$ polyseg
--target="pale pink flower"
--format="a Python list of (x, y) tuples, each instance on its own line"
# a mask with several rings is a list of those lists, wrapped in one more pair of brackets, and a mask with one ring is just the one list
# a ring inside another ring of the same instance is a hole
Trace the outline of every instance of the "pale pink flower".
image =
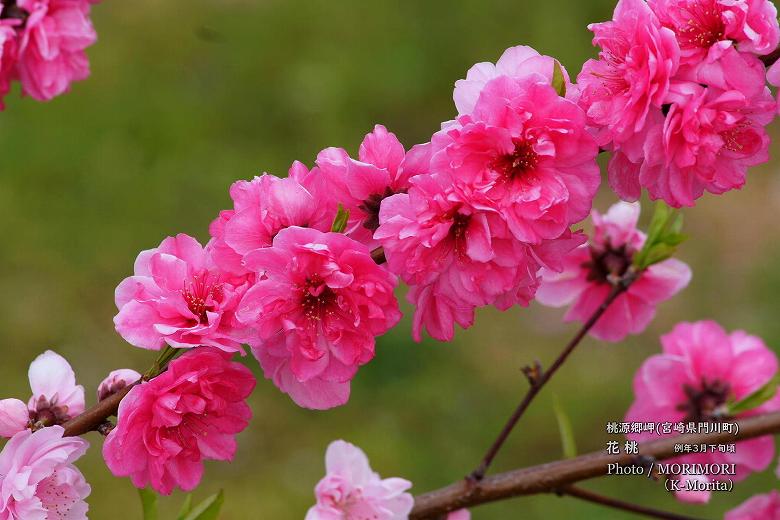
[(557, 239), (532, 246), (517, 240), (490, 201), (465, 197), (452, 189), (452, 176), (443, 172), (414, 177), (409, 193), (395, 195), (385, 200), (380, 211), (380, 226), (374, 236), (382, 243), (390, 271), (400, 275), (411, 287), (407, 299), (416, 306), (412, 336), (419, 341), (423, 327), (434, 338), (445, 341), (453, 338), (455, 322), (465, 328), (473, 323), (474, 308), (491, 304), (503, 310), (517, 304), (526, 306), (534, 295), (538, 282), (538, 271), (545, 263), (558, 270), (564, 254), (584, 241), (584, 237), (567, 233)]
[(547, 80), (539, 81), (540, 76), (531, 74), (519, 79), (502, 76), (490, 81), (482, 88), (480, 96), (471, 114), (461, 116), (432, 137), (431, 171), (438, 173), (449, 172), (457, 190), (467, 197), (478, 196), (495, 208), (518, 240), (533, 244), (560, 237), (569, 227), (587, 216), (601, 179), (596, 159), (599, 149), (585, 127), (586, 119), (584, 112), (573, 102), (559, 96)]
[(325, 409), (343, 404), (348, 400), (350, 384), (359, 367), (374, 358), (375, 339), (397, 324), (401, 316), (393, 291), (396, 285), (396, 277), (376, 264), (365, 245), (338, 233), (325, 233), (312, 229), (289, 227), (279, 232), (273, 240), (273, 247), (257, 249), (245, 257), (246, 266), (258, 273), (258, 280), (241, 301), (237, 315), (242, 322), (257, 329), (260, 341), (252, 342), (252, 350), (264, 369), (265, 375), (298, 404), (306, 408)]
[(471, 515), (469, 510), (465, 509), (460, 509), (452, 512), (447, 515), (446, 520), (471, 520)]
[(175, 237), (168, 237), (155, 249), (143, 251), (137, 257), (134, 268), (135, 274), (122, 281), (116, 289), (115, 298), (119, 311), (114, 320), (116, 330), (132, 346), (159, 351), (166, 345), (176, 348), (188, 348), (198, 346), (213, 346), (228, 352), (243, 352), (241, 345), (251, 335), (250, 331), (235, 320), (235, 311), (242, 296), (250, 284), (247, 277), (234, 277), (223, 272), (215, 265), (210, 250), (188, 235), (180, 234)]
[(590, 60), (585, 63), (577, 79), (581, 94), (579, 101), (595, 128), (599, 146), (619, 147), (643, 131), (649, 114), (660, 111), (671, 81), (679, 66), (679, 48), (673, 32), (663, 27), (644, 0), (620, 0), (615, 8), (613, 20), (587, 26), (594, 34), (593, 44), (601, 48), (598, 60)]
[(138, 382), (141, 378), (141, 374), (134, 370), (130, 369), (119, 369), (111, 372), (99, 385), (97, 391), (97, 397), (99, 402), (123, 389), (128, 386)]
[(382, 478), (372, 470), (365, 454), (361, 449), (345, 441), (337, 440), (329, 445), (326, 454), (326, 475), (315, 487), (316, 505), (312, 506), (307, 513), (305, 520), (356, 520), (361, 519), (384, 520), (406, 520), (413, 506), (413, 496), (406, 491), (413, 485), (409, 481), (399, 478)]
[[(621, 190), (621, 186), (646, 186), (652, 199), (661, 199), (673, 207), (692, 206), (705, 190), (717, 194), (743, 187), (748, 167), (768, 161), (769, 140), (765, 127), (776, 115), (776, 103), (762, 79), (754, 97), (747, 97), (744, 89), (721, 90), (714, 87), (705, 88), (694, 82), (676, 82), (668, 97), (668, 112), (662, 125), (655, 126), (646, 139), (644, 146), (644, 158), (636, 162), (618, 152), (610, 163), (609, 170), (611, 184), (624, 199), (633, 200), (639, 196), (638, 189)], [(734, 70), (734, 76), (745, 75), (745, 70)]]
[(55, 519), (86, 520), (88, 507), (85, 501), (91, 490), (89, 485), (73, 463), (85, 453), (89, 445), (86, 441), (78, 437), (63, 437), (64, 429), (59, 426), (50, 426), (34, 432), (27, 430), (16, 433), (7, 443), (0, 454), (0, 520), (51, 520)]
[(187, 352), (179, 358), (170, 362), (166, 371), (153, 379), (135, 386), (120, 403), (116, 426), (107, 437), (103, 447), (103, 455), (108, 467), (115, 476), (130, 476), (134, 486), (141, 488), (149, 485), (159, 493), (170, 494), (176, 486), (188, 492), (196, 487), (203, 475), (203, 459), (231, 461), (236, 451), (235, 435), (245, 429), (251, 417), (251, 411), (245, 401), (254, 388), (256, 381), (249, 369), (239, 363), (230, 361), (230, 354), (211, 347), (201, 347)]
[(82, 413), (85, 407), (84, 387), (76, 384), (75, 375), (69, 363), (61, 355), (49, 350), (37, 357), (30, 365), (28, 375), (33, 394), (26, 406), (20, 399), (0, 399), (0, 437), (11, 437), (26, 428), (59, 425)]
[(316, 169), (310, 172), (302, 163), (296, 162), (291, 166), (288, 178), (279, 178), (269, 174), (264, 174), (249, 181), (238, 181), (231, 186), (230, 193), (234, 206), (232, 210), (226, 210), (210, 225), (210, 233), (213, 239), (209, 245), (216, 263), (223, 269), (237, 275), (243, 275), (249, 272), (243, 264), (244, 257), (253, 250), (270, 246), (275, 235), (283, 229), (292, 226), (310, 227), (322, 231), (329, 231), (335, 216), (336, 204), (332, 199), (332, 190), (326, 188), (324, 176)]
[(727, 512), (724, 517), (724, 520), (780, 520), (780, 492), (774, 490), (768, 493), (755, 495), (744, 502), (739, 506)]
[(71, 82), (85, 79), (89, 74), (89, 62), (84, 50), (95, 42), (97, 37), (89, 17), (90, 2), (86, 0), (17, 0), (17, 6), (29, 13), (24, 22), (19, 39), (18, 62), (18, 74), (22, 84), (22, 92), (40, 101), (46, 101), (69, 90)]
[(688, 503), (697, 504), (704, 504), (710, 501), (712, 493), (709, 489), (699, 490), (699, 486), (706, 486), (711, 480), (705, 475), (693, 475), (681, 474), (679, 480), (679, 491), (675, 491), (674, 495), (677, 500)]
[[(663, 352), (647, 359), (636, 373), (633, 384), (635, 399), (624, 419), (629, 422), (704, 422), (730, 420), (735, 418), (727, 416), (727, 403), (740, 401), (766, 384), (776, 375), (778, 368), (777, 356), (757, 337), (738, 330), (728, 335), (716, 322), (701, 321), (694, 323), (680, 323), (669, 333), (661, 337)], [(675, 458), (674, 462), (695, 463), (736, 464), (735, 480), (741, 480), (752, 472), (765, 470), (774, 457), (774, 440), (772, 436), (765, 436), (739, 442), (734, 453), (722, 452), (694, 453)], [(754, 409), (738, 414), (737, 418), (780, 410), (780, 392), (774, 397)], [(647, 432), (640, 434), (629, 434), (630, 438), (637, 440), (656, 437), (656, 433)]]
[(675, 32), (680, 47), (682, 60), (686, 64), (696, 66), (715, 47), (723, 47), (735, 44), (740, 51), (761, 55), (773, 52), (780, 42), (780, 30), (777, 19), (777, 11), (771, 0), (648, 0), (649, 5), (664, 25), (670, 28)]
[[(539, 54), (535, 49), (527, 46), (517, 46), (506, 49), (495, 64), (488, 62), (477, 63), (468, 70), (466, 78), (456, 81), (453, 97), (459, 115), (467, 115), (472, 113), (482, 91), (486, 84), (497, 77), (504, 76), (514, 79), (522, 79), (534, 75), (538, 75), (540, 81), (548, 83), (552, 81), (556, 60), (549, 56)], [(568, 98), (575, 93), (574, 87), (571, 83), (567, 71), (561, 66)]]
[[(542, 272), (542, 283), (537, 293), (537, 299), (542, 304), (557, 307), (571, 305), (563, 320), (586, 322), (605, 300), (612, 289), (612, 284), (627, 272), (646, 239), (646, 235), (636, 228), (641, 206), (637, 203), (618, 202), (604, 216), (594, 209), (592, 213), (594, 232), (589, 244), (581, 246), (566, 257), (564, 270), (560, 274), (546, 268)], [(641, 333), (653, 319), (657, 305), (673, 296), (688, 285), (691, 277), (691, 270), (684, 262), (671, 258), (651, 266), (640, 274), (635, 282), (609, 306), (607, 310), (591, 329), (590, 334), (604, 341), (620, 341), (628, 335)]]
[(338, 148), (329, 148), (322, 151), (317, 158), (317, 167), (328, 183), (328, 189), (334, 202), (343, 206), (350, 214), (345, 234), (373, 249), (379, 244), (372, 237), (379, 225), (379, 211), (383, 200), (396, 193), (404, 193), (409, 189), (409, 178), (415, 175), (428, 173), (430, 154), (430, 144), (418, 145), (406, 152), (396, 136), (381, 125), (376, 125), (373, 131), (366, 135), (360, 146), (357, 160), (351, 158), (345, 150)]

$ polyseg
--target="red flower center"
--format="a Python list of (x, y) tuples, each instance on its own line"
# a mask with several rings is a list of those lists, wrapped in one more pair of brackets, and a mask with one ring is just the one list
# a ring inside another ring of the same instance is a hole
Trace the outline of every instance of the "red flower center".
[(602, 283), (610, 283), (614, 280), (618, 279), (624, 275), (631, 265), (633, 260), (633, 253), (627, 249), (625, 244), (617, 248), (613, 248), (610, 244), (604, 249), (591, 246), (590, 251), (591, 259), (583, 263), (582, 267), (588, 270), (587, 280), (591, 282)]
[(685, 412), (684, 422), (715, 422), (722, 421), (728, 417), (723, 413), (722, 408), (727, 401), (731, 390), (729, 383), (716, 379), (709, 381), (703, 378), (699, 389), (689, 385), (684, 385), (683, 389), (686, 396), (687, 400), (677, 406), (677, 410)]
[(515, 148), (512, 153), (498, 157), (493, 164), (493, 169), (498, 172), (503, 174), (506, 178), (511, 179), (518, 178), (527, 172), (534, 170), (538, 164), (539, 157), (533, 148), (533, 143), (525, 139), (515, 138), (513, 141)]
[(693, 0), (684, 11), (687, 15), (686, 22), (677, 28), (678, 37), (683, 47), (696, 47), (706, 49), (725, 38), (725, 26), (721, 17), (721, 13), (713, 0)]
[(213, 310), (215, 301), (221, 300), (223, 293), (223, 284), (218, 281), (218, 276), (213, 276), (207, 270), (194, 276), (191, 281), (185, 282), (181, 293), (189, 309), (198, 319), (200, 323), (208, 322), (207, 311)]
[(305, 316), (310, 320), (320, 320), (324, 317), (333, 312), (330, 308), (336, 302), (337, 296), (336, 292), (324, 283), (322, 279), (317, 273), (306, 279), (305, 283), (302, 287), (301, 304)]
[(452, 217), (452, 223), (449, 230), (449, 237), (452, 241), (455, 253), (458, 258), (464, 258), (466, 254), (467, 240), (467, 231), (471, 216), (462, 214), (456, 212)]

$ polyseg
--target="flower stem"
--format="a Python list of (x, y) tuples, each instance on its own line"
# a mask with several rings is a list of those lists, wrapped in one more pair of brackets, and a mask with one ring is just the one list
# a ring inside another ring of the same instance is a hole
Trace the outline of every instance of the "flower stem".
[(537, 367), (533, 377), (529, 376), (530, 386), (526, 394), (506, 423), (500, 433), (484, 456), (480, 464), (467, 478), (471, 483), (482, 479), (496, 456), (515, 427), (539, 392), (565, 362), (581, 341), (613, 302), (622, 294), (627, 291), (630, 286), (636, 279), (639, 273), (633, 269), (629, 269), (613, 286), (611, 291), (605, 300), (579, 330), (575, 336), (566, 346), (547, 370), (543, 370)]
[(697, 518), (659, 510), (627, 502), (602, 495), (596, 493), (576, 486), (568, 486), (555, 492), (561, 496), (569, 496), (608, 507), (634, 513), (641, 516), (669, 520), (698, 520)]

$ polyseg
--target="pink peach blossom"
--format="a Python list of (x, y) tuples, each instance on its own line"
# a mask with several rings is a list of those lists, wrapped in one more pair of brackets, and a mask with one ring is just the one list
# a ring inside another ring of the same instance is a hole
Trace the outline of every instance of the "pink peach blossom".
[(116, 289), (115, 298), (119, 311), (114, 320), (116, 331), (131, 345), (144, 349), (159, 350), (166, 345), (176, 348), (189, 348), (197, 346), (213, 346), (228, 352), (244, 352), (240, 344), (251, 336), (251, 331), (235, 320), (235, 311), (242, 296), (249, 286), (248, 277), (235, 277), (221, 271), (215, 264), (209, 248), (203, 248), (197, 240), (185, 234), (180, 234), (175, 237), (167, 237), (157, 248), (140, 252), (135, 263), (134, 275), (123, 280)]
[(203, 459), (231, 461), (236, 451), (235, 435), (245, 429), (251, 417), (251, 412), (245, 401), (255, 386), (255, 378), (246, 366), (230, 361), (230, 354), (212, 347), (200, 347), (189, 351), (169, 364), (167, 370), (153, 379), (135, 386), (120, 403), (116, 427), (110, 432), (103, 446), (103, 455), (108, 467), (115, 476), (130, 476), (134, 486), (142, 488), (149, 484), (157, 492), (168, 495), (176, 486), (188, 492), (196, 487), (203, 474)]
[(465, 509), (460, 509), (452, 512), (447, 515), (446, 520), (471, 520), (471, 515), (469, 510)]
[[(754, 97), (747, 97), (744, 86), (740, 89), (721, 90), (714, 87), (705, 87), (693, 82), (677, 82), (670, 91), (668, 98), (669, 103), (666, 118), (649, 133), (644, 144), (644, 157), (636, 162), (618, 152), (609, 165), (611, 184), (624, 199), (633, 200), (639, 195), (638, 189), (620, 190), (621, 186), (645, 186), (652, 199), (661, 199), (673, 206), (692, 206), (704, 191), (719, 194), (744, 186), (748, 167), (768, 161), (769, 138), (764, 127), (775, 117), (776, 103), (761, 79), (757, 89), (747, 92)], [(742, 69), (733, 73), (744, 76), (746, 72)]]
[(308, 510), (305, 520), (355, 520), (364, 518), (378, 520), (406, 520), (413, 506), (413, 496), (406, 491), (413, 485), (409, 481), (399, 478), (391, 478), (383, 479), (371, 469), (369, 462), (364, 452), (348, 442), (337, 440), (329, 445), (326, 454), (326, 476), (316, 485), (315, 492), (317, 503)]
[(17, 0), (17, 6), (29, 13), (25, 20), (19, 39), (18, 62), (18, 72), (22, 85), (22, 92), (40, 101), (46, 101), (68, 90), (72, 82), (85, 79), (90, 73), (88, 59), (84, 50), (95, 42), (97, 37), (89, 17), (90, 2), (86, 0)]
[[(777, 374), (778, 358), (758, 337), (739, 331), (728, 334), (716, 323), (709, 320), (692, 323), (680, 323), (669, 333), (661, 337), (663, 352), (646, 360), (635, 375), (634, 384), (635, 401), (627, 412), (625, 420), (629, 422), (697, 422), (730, 420), (726, 405), (730, 402), (737, 402), (759, 389)], [(774, 457), (774, 440), (770, 435), (754, 439), (739, 442), (734, 453), (694, 453), (675, 458), (674, 462), (691, 463), (736, 464), (735, 480), (741, 480), (752, 472), (765, 470)], [(780, 392), (775, 397), (753, 409), (737, 415), (738, 418), (780, 410)], [(655, 433), (630, 434), (629, 437), (636, 440), (655, 437)]]
[(396, 136), (381, 125), (376, 125), (373, 131), (367, 135), (360, 146), (357, 160), (351, 158), (345, 150), (338, 148), (328, 148), (319, 153), (317, 160), (317, 167), (327, 182), (333, 201), (342, 205), (350, 214), (345, 234), (373, 249), (379, 244), (372, 237), (379, 225), (379, 212), (382, 201), (393, 194), (406, 192), (409, 187), (409, 178), (415, 175), (428, 173), (430, 157), (430, 144), (418, 145), (406, 152)]
[[(486, 84), (497, 77), (505, 76), (514, 79), (526, 78), (532, 75), (538, 75), (540, 81), (550, 84), (552, 81), (556, 60), (549, 56), (539, 54), (535, 49), (527, 46), (517, 46), (506, 49), (495, 64), (488, 62), (477, 63), (468, 70), (466, 78), (456, 81), (453, 97), (459, 115), (467, 115), (472, 113)], [(561, 66), (568, 98), (576, 91), (570, 81), (569, 76), (565, 68)]]
[(7, 443), (0, 454), (0, 520), (51, 520), (55, 519), (86, 520), (88, 507), (85, 501), (91, 490), (83, 476), (73, 463), (85, 453), (89, 445), (83, 439), (76, 437), (63, 437), (64, 429), (59, 426), (50, 426), (34, 432), (27, 430), (16, 433)]
[(99, 385), (97, 391), (97, 396), (99, 402), (130, 385), (137, 382), (142, 378), (141, 374), (134, 370), (130, 369), (119, 369), (111, 372)]
[(264, 174), (249, 181), (238, 181), (231, 186), (230, 193), (234, 205), (233, 209), (222, 211), (217, 219), (210, 225), (210, 233), (213, 239), (209, 245), (215, 261), (222, 269), (237, 275), (245, 275), (250, 272), (243, 264), (244, 257), (253, 250), (271, 246), (274, 236), (281, 230), (290, 226), (309, 227), (323, 231), (329, 231), (336, 213), (337, 204), (332, 198), (332, 192), (321, 172), (316, 169), (310, 172), (301, 162), (294, 162), (287, 178), (279, 178), (269, 174)]
[(755, 495), (744, 502), (739, 506), (727, 512), (724, 517), (724, 520), (780, 520), (780, 492), (774, 490), (768, 493)]
[(75, 375), (69, 363), (61, 355), (49, 350), (37, 357), (30, 365), (28, 375), (33, 394), (26, 405), (18, 399), (0, 399), (0, 437), (12, 437), (17, 433), (31, 427), (39, 428), (43, 426), (59, 425), (82, 413), (85, 407), (84, 387), (76, 384)]
[(338, 233), (328, 233), (293, 226), (280, 231), (274, 238), (272, 247), (257, 249), (246, 256), (245, 265), (258, 273), (258, 280), (242, 299), (237, 315), (242, 322), (257, 329), (260, 341), (252, 342), (252, 350), (264, 369), (265, 375), (298, 404), (308, 408), (323, 409), (341, 405), (348, 401), (350, 382), (359, 368), (374, 357), (375, 339), (397, 324), (401, 316), (393, 291), (396, 284), (396, 277), (376, 264), (365, 245)]
[(579, 101), (595, 128), (597, 141), (600, 146), (619, 147), (642, 132), (651, 113), (660, 112), (671, 82), (678, 68), (680, 51), (673, 32), (663, 26), (644, 0), (620, 0), (615, 8), (613, 20), (587, 26), (594, 34), (593, 44), (601, 48), (598, 60), (590, 60), (585, 63), (577, 79), (581, 93)]
[(470, 198), (476, 192), (495, 208), (518, 240), (532, 244), (559, 237), (573, 224), (587, 217), (600, 182), (600, 174), (596, 159), (598, 147), (586, 129), (586, 115), (575, 103), (559, 96), (548, 80), (533, 73), (518, 79), (501, 76), (486, 83), (471, 114), (460, 117), (432, 137), (431, 172), (449, 172), (457, 190)]
[(455, 322), (465, 328), (473, 323), (474, 308), (491, 304), (504, 310), (516, 304), (527, 305), (533, 297), (538, 285), (538, 270), (547, 263), (553, 268), (561, 268), (560, 260), (569, 251), (581, 243), (584, 237), (567, 233), (556, 239), (532, 246), (516, 240), (490, 200), (464, 196), (453, 189), (453, 179), (448, 173), (414, 176), (409, 193), (395, 195), (385, 200), (380, 211), (380, 226), (374, 236), (382, 243), (390, 271), (400, 275), (411, 287), (407, 299), (416, 306), (412, 336), (419, 341), (423, 327), (434, 338), (445, 341), (453, 338)]
[[(621, 202), (612, 206), (606, 214), (602, 216), (596, 209), (592, 213), (594, 232), (590, 244), (582, 246), (574, 251), (566, 258), (564, 271), (557, 273), (549, 269), (542, 269), (542, 283), (537, 293), (537, 299), (542, 304), (556, 307), (571, 305), (563, 320), (585, 322), (606, 299), (612, 288), (611, 282), (616, 281), (630, 268), (634, 256), (641, 248), (647, 236), (636, 228), (640, 210), (639, 204)], [(687, 265), (676, 259), (667, 259), (646, 269), (630, 287), (612, 303), (590, 331), (590, 335), (605, 341), (620, 341), (628, 335), (641, 333), (654, 317), (656, 306), (674, 295), (688, 285), (692, 273)]]
[(780, 30), (777, 19), (777, 11), (771, 0), (648, 0), (649, 5), (664, 25), (674, 31), (680, 46), (682, 59), (685, 64), (697, 66), (714, 47), (723, 47), (735, 44), (740, 51), (760, 55), (767, 54), (774, 50), (780, 42)]

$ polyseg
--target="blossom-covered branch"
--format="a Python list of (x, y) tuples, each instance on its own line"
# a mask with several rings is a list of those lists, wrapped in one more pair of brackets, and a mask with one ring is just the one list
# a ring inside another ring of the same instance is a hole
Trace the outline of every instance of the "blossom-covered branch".
[[(416, 496), (415, 505), (409, 517), (414, 520), (432, 519), (451, 511), (514, 497), (541, 493), (554, 492), (576, 482), (606, 475), (610, 464), (629, 466), (641, 464), (637, 456), (624, 453), (611, 455), (602, 450), (573, 458), (506, 472), (486, 477), (479, 482), (459, 481), (440, 489)], [(675, 450), (675, 444), (719, 444), (737, 442), (780, 432), (780, 411), (738, 420), (738, 434), (728, 432), (689, 434), (668, 437), (639, 444), (639, 453), (643, 460), (664, 460), (680, 455)]]

